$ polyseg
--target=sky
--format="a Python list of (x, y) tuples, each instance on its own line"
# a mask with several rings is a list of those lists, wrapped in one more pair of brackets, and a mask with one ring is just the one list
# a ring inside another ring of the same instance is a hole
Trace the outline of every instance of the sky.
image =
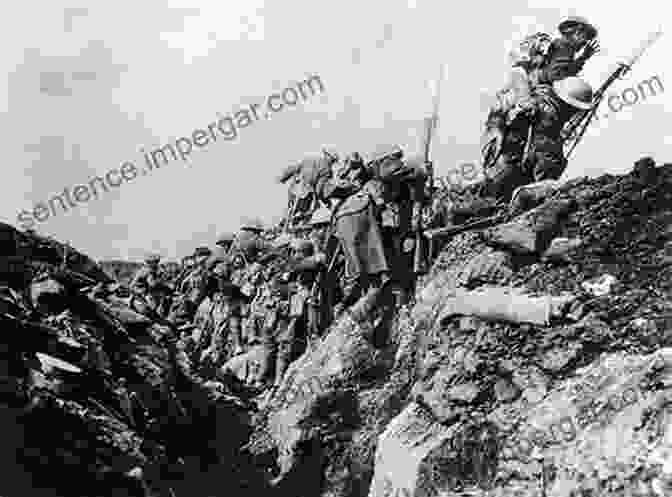
[[(565, 15), (584, 15), (600, 29), (601, 51), (588, 62), (583, 75), (596, 88), (618, 61), (628, 56), (651, 32), (665, 28), (666, 1), (610, 4), (600, 1), (451, 3), (425, 0), (322, 1), (200, 0), (90, 1), (75, 3), (47, 0), (13, 3), (0, 20), (0, 68), (0, 126), (5, 136), (0, 220), (18, 226), (17, 213), (129, 161), (142, 162), (142, 152), (170, 143), (251, 102), (263, 102), (267, 96), (316, 74), (324, 84), (324, 92), (241, 130), (236, 140), (215, 142), (193, 153), (188, 162), (176, 161), (37, 224), (36, 231), (69, 243), (97, 259), (139, 259), (151, 251), (171, 260), (191, 253), (196, 246), (213, 244), (219, 232), (236, 231), (246, 216), (275, 222), (282, 213), (287, 198), (286, 187), (274, 181), (281, 169), (330, 145), (342, 153), (371, 151), (381, 144), (401, 144), (410, 154), (419, 152), (423, 119), (431, 111), (433, 86), (440, 65), (444, 63), (438, 131), (430, 153), (438, 175), (444, 175), (463, 162), (478, 162), (480, 135), (490, 96), (503, 84), (508, 66), (507, 54), (515, 40), (536, 31), (554, 32)], [(591, 129), (572, 157), (564, 177), (627, 172), (641, 155), (651, 155), (661, 163), (672, 161), (672, 92), (662, 92), (601, 120)], [(672, 39), (666, 32), (623, 80), (613, 84), (610, 95), (657, 75), (666, 89), (672, 82), (668, 59)]]

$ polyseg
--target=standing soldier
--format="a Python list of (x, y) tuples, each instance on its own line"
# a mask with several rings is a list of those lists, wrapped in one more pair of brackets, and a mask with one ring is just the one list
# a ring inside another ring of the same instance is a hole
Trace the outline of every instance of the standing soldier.
[(262, 362), (256, 362), (251, 369), (249, 380), (260, 388), (265, 381), (273, 376), (272, 366), (273, 360), (277, 360), (278, 351), (277, 344), (282, 341), (287, 332), (289, 321), (288, 287), (281, 282), (277, 274), (272, 279), (264, 284), (257, 297), (255, 304), (251, 310), (250, 320), (248, 324), (247, 337), (252, 350), (259, 346), (264, 350)]
[(227, 281), (224, 274), (218, 274), (216, 278), (218, 289), (212, 297), (212, 307), (210, 312), (211, 326), (210, 344), (201, 356), (201, 362), (204, 369), (209, 370), (212, 374), (231, 357), (242, 353), (242, 337), (240, 331), (240, 323), (242, 311), (242, 295), (236, 286)]
[(305, 348), (308, 340), (315, 342), (319, 336), (319, 319), (316, 308), (310, 305), (311, 294), (319, 273), (323, 268), (326, 257), (321, 253), (316, 253), (313, 243), (307, 240), (295, 240), (292, 247), (293, 257), (290, 274), (296, 276), (289, 300), (289, 325), (281, 328), (276, 336), (277, 348), (275, 384), (279, 385), (288, 366)]
[(312, 286), (308, 302), (309, 312), (313, 316), (310, 323), (314, 323), (311, 334), (316, 330), (320, 336), (333, 319), (332, 310), (338, 299), (338, 275), (336, 269), (336, 260), (340, 255), (338, 251), (339, 247), (337, 238), (331, 236), (331, 211), (325, 207), (315, 211), (310, 223), (312, 228), (309, 236), (317, 252), (324, 254), (325, 260), (323, 269), (317, 273)]
[[(584, 81), (577, 77), (570, 77), (553, 84), (553, 88), (548, 88), (517, 104), (510, 119), (510, 137), (505, 141), (502, 154), (494, 168), (486, 173), (485, 189), (486, 193), (508, 201), (513, 191), (519, 186), (548, 179), (557, 180), (565, 170), (567, 163), (563, 150), (563, 144), (561, 135), (564, 125), (579, 111), (592, 109), (593, 89)], [(529, 149), (525, 155), (524, 150), (530, 126), (531, 130)]]
[[(335, 233), (343, 250), (346, 261), (346, 271), (343, 287), (344, 298), (334, 309), (335, 316), (339, 315), (342, 310), (354, 304), (367, 288), (371, 293), (370, 299), (372, 306), (390, 279), (390, 269), (385, 253), (382, 237), (375, 214), (375, 206), (369, 193), (364, 186), (364, 181), (369, 178), (342, 178), (331, 176), (321, 178), (318, 190), (323, 198), (335, 200), (334, 223)], [(356, 321), (364, 320), (364, 316), (355, 316)]]
[[(177, 307), (181, 308), (180, 314), (189, 316), (193, 316), (197, 308), (205, 297), (206, 289), (208, 282), (208, 271), (205, 263), (211, 254), (211, 250), (206, 247), (197, 247), (194, 252), (193, 257), (193, 264), (188, 273), (182, 280), (179, 289), (181, 296), (181, 300), (177, 303)], [(173, 311), (176, 310), (174, 305)]]
[(416, 234), (420, 226), (424, 199), (426, 175), (422, 164), (417, 161), (403, 160), (403, 151), (399, 146), (385, 148), (373, 157), (370, 166), (381, 187), (381, 227), (389, 261), (391, 262), (393, 276), (398, 292), (398, 304), (405, 304), (414, 290), (415, 274), (422, 268), (415, 268)]

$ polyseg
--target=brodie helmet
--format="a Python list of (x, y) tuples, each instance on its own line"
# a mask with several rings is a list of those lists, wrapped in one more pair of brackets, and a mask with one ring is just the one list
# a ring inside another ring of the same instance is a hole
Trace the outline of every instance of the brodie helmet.
[(593, 89), (589, 84), (579, 77), (570, 77), (554, 82), (553, 88), (557, 96), (566, 103), (578, 109), (585, 110), (590, 110), (593, 106)]

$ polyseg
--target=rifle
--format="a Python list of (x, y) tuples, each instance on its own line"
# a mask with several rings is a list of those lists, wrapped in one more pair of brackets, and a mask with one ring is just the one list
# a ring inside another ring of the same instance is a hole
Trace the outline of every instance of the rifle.
[[(428, 172), (430, 198), (433, 191), (433, 167), (430, 161), (430, 151), (432, 138), (437, 128), (440, 96), (441, 83), (443, 79), (444, 67), (442, 63), (439, 68), (439, 75), (436, 81), (436, 86), (434, 94), (432, 114), (425, 119), (425, 131), (423, 147), (423, 158)], [(413, 269), (415, 274), (424, 274), (427, 270), (428, 262), (425, 256), (425, 250), (423, 234), (422, 213), (426, 198), (417, 199), (416, 197), (413, 208), (413, 216), (416, 217), (417, 225), (415, 236), (414, 256)]]
[(470, 231), (488, 228), (506, 221), (510, 218), (510, 214), (506, 211), (505, 213), (481, 219), (460, 225), (454, 225), (425, 231), (424, 235), (429, 241), (430, 246), (429, 251), (430, 255), (434, 253), (435, 244), (448, 238), (458, 234)]
[(596, 114), (599, 105), (603, 99), (608, 88), (618, 79), (622, 79), (631, 69), (647, 49), (651, 47), (662, 35), (662, 31), (658, 31), (651, 34), (625, 62), (620, 62), (617, 67), (609, 76), (593, 96), (593, 104), (591, 109), (577, 113), (569, 123), (563, 132), (563, 141), (565, 141), (566, 157), (568, 159), (584, 135), (587, 128)]

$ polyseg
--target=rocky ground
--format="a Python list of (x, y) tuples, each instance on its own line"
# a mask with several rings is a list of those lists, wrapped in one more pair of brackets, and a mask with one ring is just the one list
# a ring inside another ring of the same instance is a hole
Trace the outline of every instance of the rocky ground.
[[(528, 202), (504, 224), (455, 236), (447, 242), (419, 289), (413, 307), (399, 309), (384, 347), (371, 346), (375, 322), (356, 322), (346, 313), (324, 337), (291, 366), (282, 385), (251, 403), (202, 383), (181, 370), (165, 328), (118, 306), (115, 310), (75, 291), (84, 284), (60, 274), (51, 277), (69, 289), (68, 299), (38, 299), (29, 306), (20, 291), (35, 263), (26, 253), (4, 252), (28, 264), (11, 263), (3, 293), (2, 402), (0, 406), (3, 466), (7, 469), (0, 487), (0, 495), (167, 495), (282, 495), (338, 497), (437, 496), (672, 496), (672, 310), (670, 242), (672, 238), (672, 164), (651, 172), (575, 179)], [(36, 350), (71, 361), (87, 372), (48, 374)], [(98, 282), (107, 278), (90, 266), (85, 273)], [(41, 264), (58, 265), (58, 249), (54, 254)]]
[[(418, 293), (415, 307), (402, 310), (392, 330), (390, 346), (381, 350), (369, 346), (370, 329), (343, 318), (321, 345), (298, 362), (261, 417), (253, 447), (259, 463), (276, 458), (276, 487), (295, 493), (308, 488), (321, 489), (313, 495), (348, 496), (521, 495), (525, 496), (616, 495), (670, 495), (672, 432), (669, 385), (672, 362), (672, 295), (670, 291), (672, 264), (664, 245), (670, 241), (672, 213), (672, 166), (664, 166), (646, 179), (637, 174), (573, 180), (541, 200), (542, 205), (513, 219), (509, 225), (455, 236), (444, 248)], [(533, 306), (507, 310), (515, 319), (465, 311), (465, 305), (488, 307), (488, 293), (477, 293), (486, 286), (513, 288), (532, 294), (557, 297), (546, 316)]]

